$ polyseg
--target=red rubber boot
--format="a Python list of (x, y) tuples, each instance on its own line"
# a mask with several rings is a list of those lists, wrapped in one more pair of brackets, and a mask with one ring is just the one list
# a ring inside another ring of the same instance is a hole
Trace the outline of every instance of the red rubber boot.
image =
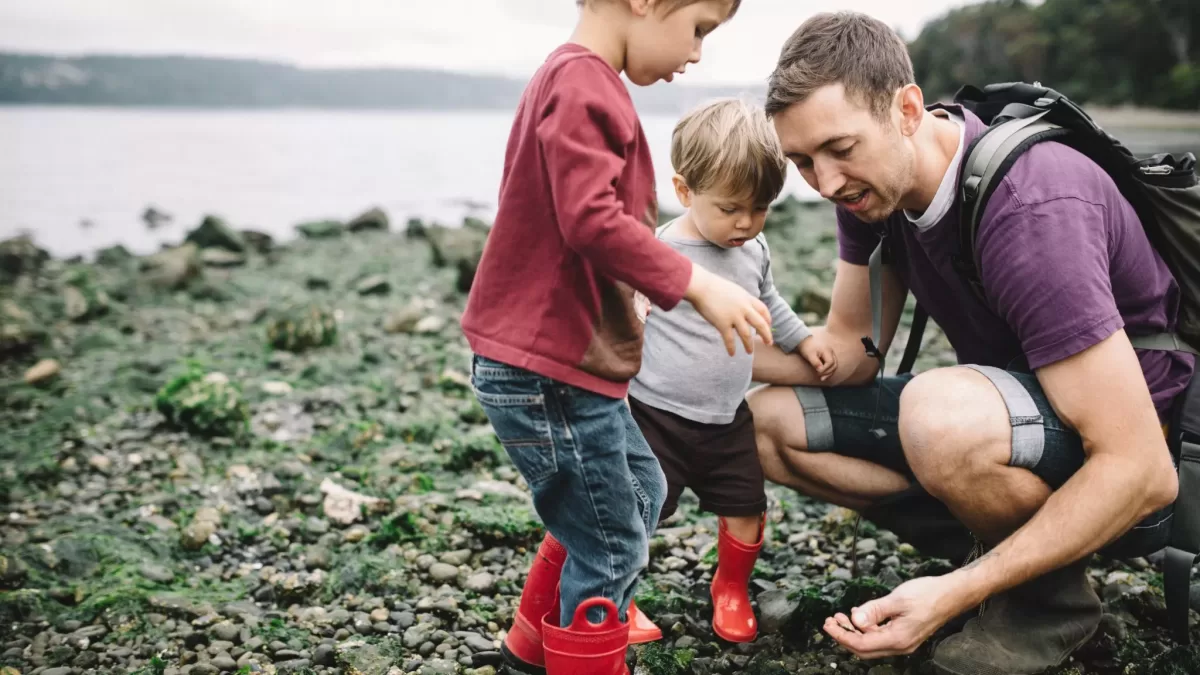
[(527, 576), (513, 624), (500, 649), (508, 664), (520, 671), (536, 675), (544, 675), (545, 669), (542, 629), (542, 617), (552, 610), (557, 614), (558, 587), (562, 568), (567, 554), (565, 548), (548, 532), (539, 546), (537, 554)]
[(638, 608), (635, 601), (631, 600), (627, 615), (628, 622), (630, 626), (629, 639), (629, 644), (638, 644), (654, 642), (662, 639), (663, 635), (662, 630)]
[(711, 585), (714, 612), (712, 624), (715, 633), (724, 640), (737, 643), (753, 641), (757, 635), (757, 623), (748, 593), (748, 583), (763, 541), (763, 525), (760, 521), (758, 541), (754, 545), (741, 542), (728, 532), (724, 518), (719, 520), (718, 556), (718, 566)]
[[(556, 603), (554, 608), (543, 617), (542, 625), (546, 670), (547, 675), (630, 675), (625, 658), (629, 640), (630, 624), (619, 621), (616, 605), (608, 598), (596, 597), (585, 601), (577, 607), (571, 625), (565, 628), (559, 627), (558, 607)], [(601, 624), (592, 624), (585, 614), (591, 607), (602, 607), (606, 612), (606, 618)]]

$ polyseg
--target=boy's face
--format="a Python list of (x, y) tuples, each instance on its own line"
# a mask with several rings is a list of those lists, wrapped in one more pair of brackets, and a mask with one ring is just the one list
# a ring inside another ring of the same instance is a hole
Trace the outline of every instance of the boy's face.
[(734, 248), (742, 246), (762, 232), (769, 208), (768, 204), (755, 204), (751, 195), (740, 196), (728, 194), (723, 190), (716, 188), (701, 193), (690, 190), (681, 176), (675, 175), (674, 180), (677, 196), (684, 207), (688, 208), (691, 220), (700, 234), (708, 241), (723, 248)]
[(641, 86), (648, 86), (660, 80), (670, 82), (677, 73), (682, 74), (687, 64), (700, 61), (702, 40), (728, 18), (731, 7), (729, 0), (703, 0), (680, 7), (668, 13), (659, 0), (632, 0), (635, 16), (627, 43), (625, 71), (631, 82)]

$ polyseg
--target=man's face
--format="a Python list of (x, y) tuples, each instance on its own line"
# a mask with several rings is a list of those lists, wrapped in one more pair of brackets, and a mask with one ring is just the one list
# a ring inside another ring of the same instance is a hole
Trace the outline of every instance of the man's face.
[(914, 177), (913, 150), (899, 130), (899, 110), (889, 110), (886, 122), (874, 117), (864, 103), (848, 98), (842, 84), (832, 84), (817, 90), (804, 100), (794, 104), (774, 116), (774, 124), (785, 154), (796, 166), (808, 184), (826, 198), (844, 207), (863, 222), (880, 222), (896, 211), (905, 195), (911, 190)]

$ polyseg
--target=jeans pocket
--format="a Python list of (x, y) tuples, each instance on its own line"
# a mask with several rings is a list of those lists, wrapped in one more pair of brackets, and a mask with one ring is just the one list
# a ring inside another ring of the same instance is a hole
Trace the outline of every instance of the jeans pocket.
[(558, 469), (552, 432), (546, 409), (545, 394), (537, 380), (515, 380), (493, 381), (477, 378), (473, 385), (474, 393), (490, 422), (494, 431), (516, 468), (530, 485), (545, 481), (557, 473)]

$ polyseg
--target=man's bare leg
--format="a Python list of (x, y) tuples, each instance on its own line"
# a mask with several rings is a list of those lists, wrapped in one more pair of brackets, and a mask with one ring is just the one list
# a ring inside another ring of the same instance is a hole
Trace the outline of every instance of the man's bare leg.
[(860, 511), (883, 497), (900, 492), (910, 486), (907, 478), (878, 464), (829, 452), (808, 452), (803, 410), (792, 387), (764, 386), (749, 392), (747, 399), (754, 417), (760, 460), (766, 478), (772, 482), (789, 487), (815, 499)]
[(1006, 538), (1031, 518), (1050, 496), (1050, 487), (1030, 470), (1010, 466), (1012, 455), (1012, 433), (1007, 406), (993, 384), (983, 375), (971, 369), (955, 367), (929, 371), (917, 377), (905, 387), (901, 396), (899, 430), (906, 457), (917, 479), (929, 493), (946, 504), (950, 511), (984, 542), (994, 545)]

